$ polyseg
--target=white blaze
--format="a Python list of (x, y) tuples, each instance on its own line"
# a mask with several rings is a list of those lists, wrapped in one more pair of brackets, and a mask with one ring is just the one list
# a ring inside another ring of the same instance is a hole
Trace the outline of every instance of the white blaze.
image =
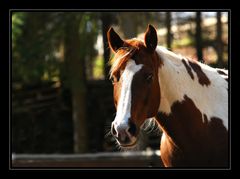
[(143, 65), (141, 64), (137, 65), (134, 60), (130, 59), (127, 63), (127, 64), (123, 73), (121, 77), (122, 82), (122, 86), (120, 96), (118, 103), (117, 109), (117, 113), (114, 121), (113, 122), (115, 126), (116, 131), (118, 131), (118, 129), (127, 129), (128, 127), (128, 120), (131, 116), (130, 111), (131, 113), (131, 86), (133, 78), (134, 75), (141, 69)]

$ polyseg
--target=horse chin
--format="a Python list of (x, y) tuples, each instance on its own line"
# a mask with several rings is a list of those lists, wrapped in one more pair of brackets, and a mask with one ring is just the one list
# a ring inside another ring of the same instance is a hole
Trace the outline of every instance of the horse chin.
[(123, 143), (118, 142), (120, 147), (125, 150), (126, 148), (126, 150), (131, 149), (132, 149), (136, 148), (138, 140), (136, 137), (131, 138), (131, 141), (130, 142), (126, 144), (121, 144)]

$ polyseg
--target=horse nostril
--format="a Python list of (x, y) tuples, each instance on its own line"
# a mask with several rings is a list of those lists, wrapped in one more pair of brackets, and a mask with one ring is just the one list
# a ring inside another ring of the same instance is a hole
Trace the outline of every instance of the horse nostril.
[(112, 125), (111, 130), (112, 135), (115, 136), (117, 135), (117, 133), (115, 129), (114, 125)]
[(130, 120), (128, 121), (130, 121), (129, 124), (130, 128), (129, 126), (128, 132), (132, 135), (135, 136), (137, 129), (135, 124)]

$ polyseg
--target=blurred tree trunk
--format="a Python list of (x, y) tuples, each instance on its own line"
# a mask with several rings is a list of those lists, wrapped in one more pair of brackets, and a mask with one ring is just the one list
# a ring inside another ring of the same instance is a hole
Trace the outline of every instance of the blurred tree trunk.
[(110, 26), (111, 22), (111, 17), (109, 13), (103, 13), (101, 14), (102, 28), (102, 32), (104, 48), (104, 76), (105, 80), (108, 80), (108, 78), (110, 67), (108, 64), (108, 63), (110, 56), (110, 48), (108, 48), (107, 33), (108, 30)]
[(80, 44), (79, 28), (80, 20), (75, 13), (71, 14), (67, 14), (68, 18), (64, 21), (66, 22), (65, 27), (65, 59), (67, 71), (67, 75), (71, 90), (72, 94), (72, 106), (74, 134), (74, 153), (86, 152), (88, 144), (87, 141), (88, 140), (87, 136), (86, 115), (86, 82), (85, 69), (84, 58), (80, 54), (81, 47)]
[(124, 38), (132, 38), (136, 37), (137, 33), (137, 18), (139, 17), (135, 17), (136, 15), (136, 13), (132, 12), (123, 12), (125, 13), (120, 13), (119, 16), (119, 21), (121, 29), (124, 35)]
[(166, 22), (167, 34), (167, 48), (170, 49), (171, 49), (172, 36), (171, 29), (171, 12), (166, 12), (166, 20), (165, 18)]
[(216, 43), (217, 51), (218, 61), (218, 65), (219, 67), (223, 67), (223, 49), (222, 34), (222, 27), (221, 16), (221, 12), (217, 12), (217, 27), (216, 31), (217, 31), (216, 35), (216, 39), (217, 45)]
[(199, 61), (203, 60), (202, 47), (202, 31), (201, 22), (202, 24), (201, 12), (196, 12), (196, 32), (195, 36), (196, 40), (196, 45), (197, 55), (198, 61)]

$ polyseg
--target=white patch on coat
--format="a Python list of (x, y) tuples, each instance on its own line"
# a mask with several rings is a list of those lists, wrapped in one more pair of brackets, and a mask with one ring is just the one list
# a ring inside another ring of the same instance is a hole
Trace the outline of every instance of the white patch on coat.
[(169, 51), (163, 47), (158, 46), (156, 50), (160, 58), (163, 62), (163, 65), (159, 69), (159, 79), (161, 94), (161, 99), (160, 104), (159, 111), (169, 114), (171, 111), (171, 107), (174, 102), (183, 100), (185, 95), (192, 99), (197, 108), (199, 109), (202, 114), (206, 114), (209, 121), (213, 117), (217, 117), (223, 120), (224, 125), (228, 130), (228, 83), (222, 76), (218, 74), (217, 70), (211, 67), (204, 64), (198, 62), (198, 65), (200, 65), (202, 70), (210, 80), (211, 84), (207, 86), (199, 84), (198, 78), (196, 73), (192, 70), (194, 76), (194, 80), (191, 78), (182, 62), (180, 61), (184, 58)]
[(131, 116), (131, 99), (132, 95), (131, 92), (131, 88), (133, 77), (142, 67), (143, 65), (141, 64), (137, 65), (134, 60), (130, 59), (127, 63), (124, 71), (121, 77), (122, 83), (121, 91), (118, 103), (116, 116), (113, 122), (114, 124), (115, 129), (117, 132), (122, 129), (126, 130), (130, 127), (128, 125), (128, 120)]

